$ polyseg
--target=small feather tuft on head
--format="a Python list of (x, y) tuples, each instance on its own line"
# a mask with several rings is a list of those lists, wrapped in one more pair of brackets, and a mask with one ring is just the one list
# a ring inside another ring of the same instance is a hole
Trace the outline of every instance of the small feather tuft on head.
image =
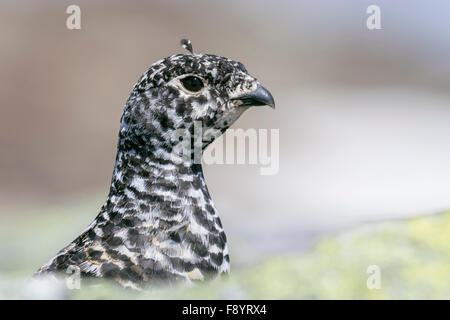
[(194, 54), (192, 45), (190, 40), (188, 39), (181, 39), (180, 43), (183, 48), (187, 50), (192, 54)]

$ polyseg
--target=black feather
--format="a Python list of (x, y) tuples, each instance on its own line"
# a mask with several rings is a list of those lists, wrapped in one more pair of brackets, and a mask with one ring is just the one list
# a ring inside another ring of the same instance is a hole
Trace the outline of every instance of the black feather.
[(183, 48), (187, 50), (192, 54), (194, 54), (192, 44), (190, 40), (188, 39), (181, 39), (180, 43)]

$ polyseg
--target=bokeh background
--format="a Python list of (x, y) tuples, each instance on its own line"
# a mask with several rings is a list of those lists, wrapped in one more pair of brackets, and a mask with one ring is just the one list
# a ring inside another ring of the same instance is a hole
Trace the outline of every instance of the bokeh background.
[[(107, 194), (113, 166), (120, 115), (130, 90), (142, 73), (156, 60), (183, 51), (178, 45), (181, 38), (191, 38), (195, 51), (222, 55), (242, 62), (275, 96), (277, 109), (255, 108), (246, 112), (233, 127), (280, 130), (280, 171), (274, 176), (261, 176), (258, 165), (209, 165), (204, 168), (210, 192), (219, 211), (229, 239), (233, 274), (227, 282), (175, 293), (168, 291), (145, 297), (256, 298), (450, 298), (450, 217), (444, 211), (450, 207), (450, 38), (449, 2), (409, 0), (231, 1), (64, 1), (7, 1), (0, 2), (0, 206), (0, 298), (24, 297), (21, 283), (57, 251), (75, 238), (95, 217)], [(366, 267), (377, 264), (382, 270), (382, 289), (369, 291), (366, 286)], [(81, 7), (81, 30), (67, 30), (65, 9), (73, 3)], [(368, 30), (366, 9), (372, 3), (381, 7), (381, 30)], [(106, 289), (100, 293), (94, 291), (70, 293), (75, 297), (130, 297), (129, 293)]]

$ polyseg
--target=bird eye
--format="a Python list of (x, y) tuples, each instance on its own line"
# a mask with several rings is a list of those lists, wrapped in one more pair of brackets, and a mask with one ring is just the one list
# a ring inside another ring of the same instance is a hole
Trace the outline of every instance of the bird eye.
[(204, 86), (202, 79), (198, 78), (200, 77), (192, 76), (188, 76), (180, 80), (185, 89), (186, 89), (192, 92), (197, 92), (201, 90)]

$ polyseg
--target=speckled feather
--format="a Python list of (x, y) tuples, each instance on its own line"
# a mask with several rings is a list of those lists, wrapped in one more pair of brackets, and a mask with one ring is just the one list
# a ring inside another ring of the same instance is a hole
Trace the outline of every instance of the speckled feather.
[[(72, 265), (78, 266), (84, 276), (102, 277), (114, 279), (125, 287), (142, 288), (155, 284), (184, 280), (191, 281), (208, 279), (229, 271), (230, 267), (226, 237), (218, 214), (207, 189), (201, 166), (192, 160), (174, 161), (171, 155), (175, 144), (173, 134), (176, 129), (187, 129), (192, 133), (194, 129), (194, 121), (200, 121), (205, 129), (213, 128), (222, 133), (249, 107), (240, 105), (239, 100), (232, 99), (256, 89), (258, 81), (249, 75), (242, 64), (227, 58), (206, 54), (177, 54), (154, 63), (135, 85), (125, 105), (121, 121), (116, 160), (109, 195), (99, 214), (83, 233), (36, 272), (40, 274), (65, 270)], [(204, 88), (199, 92), (194, 93), (184, 88), (180, 80), (188, 75), (196, 75), (204, 81)], [(205, 148), (212, 141), (203, 141), (201, 148)]]

